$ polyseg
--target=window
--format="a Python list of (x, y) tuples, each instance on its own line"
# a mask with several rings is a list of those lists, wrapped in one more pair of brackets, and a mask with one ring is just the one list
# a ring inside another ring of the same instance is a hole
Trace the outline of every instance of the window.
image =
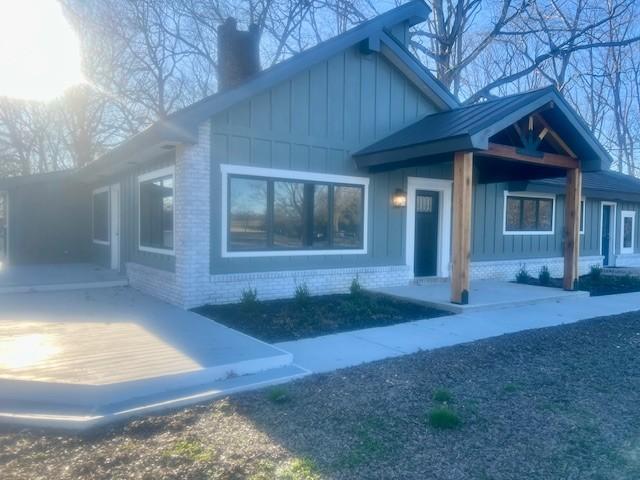
[(580, 231), (579, 229), (580, 234), (584, 234), (585, 230), (585, 215), (586, 211), (585, 210), (585, 200), (581, 200), (580, 209)]
[(174, 184), (173, 167), (139, 176), (139, 246), (140, 250), (169, 254), (173, 254), (174, 242)]
[(505, 192), (504, 234), (553, 234), (554, 230), (554, 219), (555, 197), (551, 195), (528, 194), (524, 195)]
[[(367, 179), (308, 173), (223, 165), (223, 180), (226, 186), (226, 224), (222, 225), (226, 232), (226, 237), (223, 241), (223, 256), (251, 256), (251, 252), (269, 252), (268, 255), (288, 254), (347, 253), (363, 253), (365, 242), (365, 200)], [(270, 175), (263, 176), (255, 173)]]
[(93, 239), (94, 243), (103, 244), (109, 244), (109, 191), (107, 187), (93, 191), (92, 203), (92, 221)]
[(629, 254), (634, 253), (635, 222), (635, 211), (621, 211), (621, 253), (625, 254)]

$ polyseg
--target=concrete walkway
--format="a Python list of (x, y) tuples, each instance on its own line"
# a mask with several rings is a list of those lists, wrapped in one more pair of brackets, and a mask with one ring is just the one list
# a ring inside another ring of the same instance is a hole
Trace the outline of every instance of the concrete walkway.
[(453, 345), (525, 330), (555, 326), (592, 318), (640, 310), (640, 292), (626, 294), (596, 297), (569, 297), (546, 303), (484, 311), (472, 311), (461, 314), (400, 324), (393, 326), (374, 328), (301, 340), (277, 343), (276, 346), (294, 354), (294, 363), (315, 373), (335, 370), (377, 360)]

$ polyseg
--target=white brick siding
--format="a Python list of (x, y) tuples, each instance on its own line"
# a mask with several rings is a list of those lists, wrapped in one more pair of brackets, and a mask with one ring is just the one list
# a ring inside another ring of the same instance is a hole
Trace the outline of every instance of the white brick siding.
[(183, 305), (183, 296), (177, 285), (175, 273), (158, 269), (135, 263), (126, 263), (126, 270), (130, 286), (145, 293), (149, 294), (167, 302), (178, 305)]
[(619, 254), (614, 257), (614, 265), (618, 267), (636, 267), (640, 266), (640, 254)]
[(297, 285), (306, 284), (312, 295), (344, 293), (348, 292), (354, 278), (357, 278), (360, 285), (364, 288), (407, 285), (413, 277), (409, 267), (405, 266), (383, 266), (379, 267), (345, 268), (341, 269), (321, 269), (297, 271), (286, 271), (215, 275), (211, 276), (207, 303), (217, 304), (237, 302), (241, 297), (243, 290), (255, 288), (259, 298), (263, 300), (293, 297)]
[[(547, 265), (552, 277), (559, 277), (563, 276), (564, 270), (564, 261), (563, 257), (554, 257), (550, 258), (538, 258), (511, 260), (495, 261), (471, 262), (471, 280), (485, 279), (512, 280), (523, 265), (531, 276), (537, 277), (542, 267)], [(579, 274), (583, 274), (588, 273), (591, 266), (595, 264), (602, 265), (603, 261), (603, 256), (586, 256), (579, 259)]]
[(175, 265), (175, 275), (180, 297), (179, 304), (187, 308), (204, 303), (203, 290), (202, 285), (209, 283), (210, 255), (210, 191), (211, 171), (210, 148), (210, 123), (206, 122), (199, 127), (197, 144), (180, 146), (176, 152), (175, 179), (175, 223), (174, 227), (176, 260)]

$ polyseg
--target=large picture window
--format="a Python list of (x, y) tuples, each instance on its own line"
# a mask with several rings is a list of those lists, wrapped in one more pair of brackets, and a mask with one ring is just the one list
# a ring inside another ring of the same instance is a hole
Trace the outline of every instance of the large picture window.
[(552, 234), (554, 231), (554, 208), (555, 198), (550, 196), (524, 195), (507, 193), (505, 196), (505, 206), (504, 229), (504, 234)]
[(635, 211), (621, 211), (621, 253), (626, 254), (630, 254), (634, 253), (635, 233)]
[(227, 197), (226, 208), (226, 252), (288, 252), (347, 251), (364, 249), (365, 221), (365, 199), (366, 185), (360, 184), (338, 183), (335, 178), (321, 179), (286, 178), (254, 176), (243, 174), (230, 174), (225, 176)]
[(168, 168), (139, 177), (139, 249), (160, 253), (172, 253), (174, 246), (174, 183), (173, 168)]
[(108, 188), (93, 191), (92, 206), (92, 223), (93, 239), (94, 243), (105, 244), (109, 244), (109, 192)]

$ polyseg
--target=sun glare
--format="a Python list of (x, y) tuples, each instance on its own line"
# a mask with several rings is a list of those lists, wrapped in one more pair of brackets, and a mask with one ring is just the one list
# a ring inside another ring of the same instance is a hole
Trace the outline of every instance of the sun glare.
[(65, 89), (82, 82), (80, 47), (78, 37), (63, 14), (62, 8), (57, 0), (0, 0), (0, 96), (29, 100), (47, 101), (62, 95)]

